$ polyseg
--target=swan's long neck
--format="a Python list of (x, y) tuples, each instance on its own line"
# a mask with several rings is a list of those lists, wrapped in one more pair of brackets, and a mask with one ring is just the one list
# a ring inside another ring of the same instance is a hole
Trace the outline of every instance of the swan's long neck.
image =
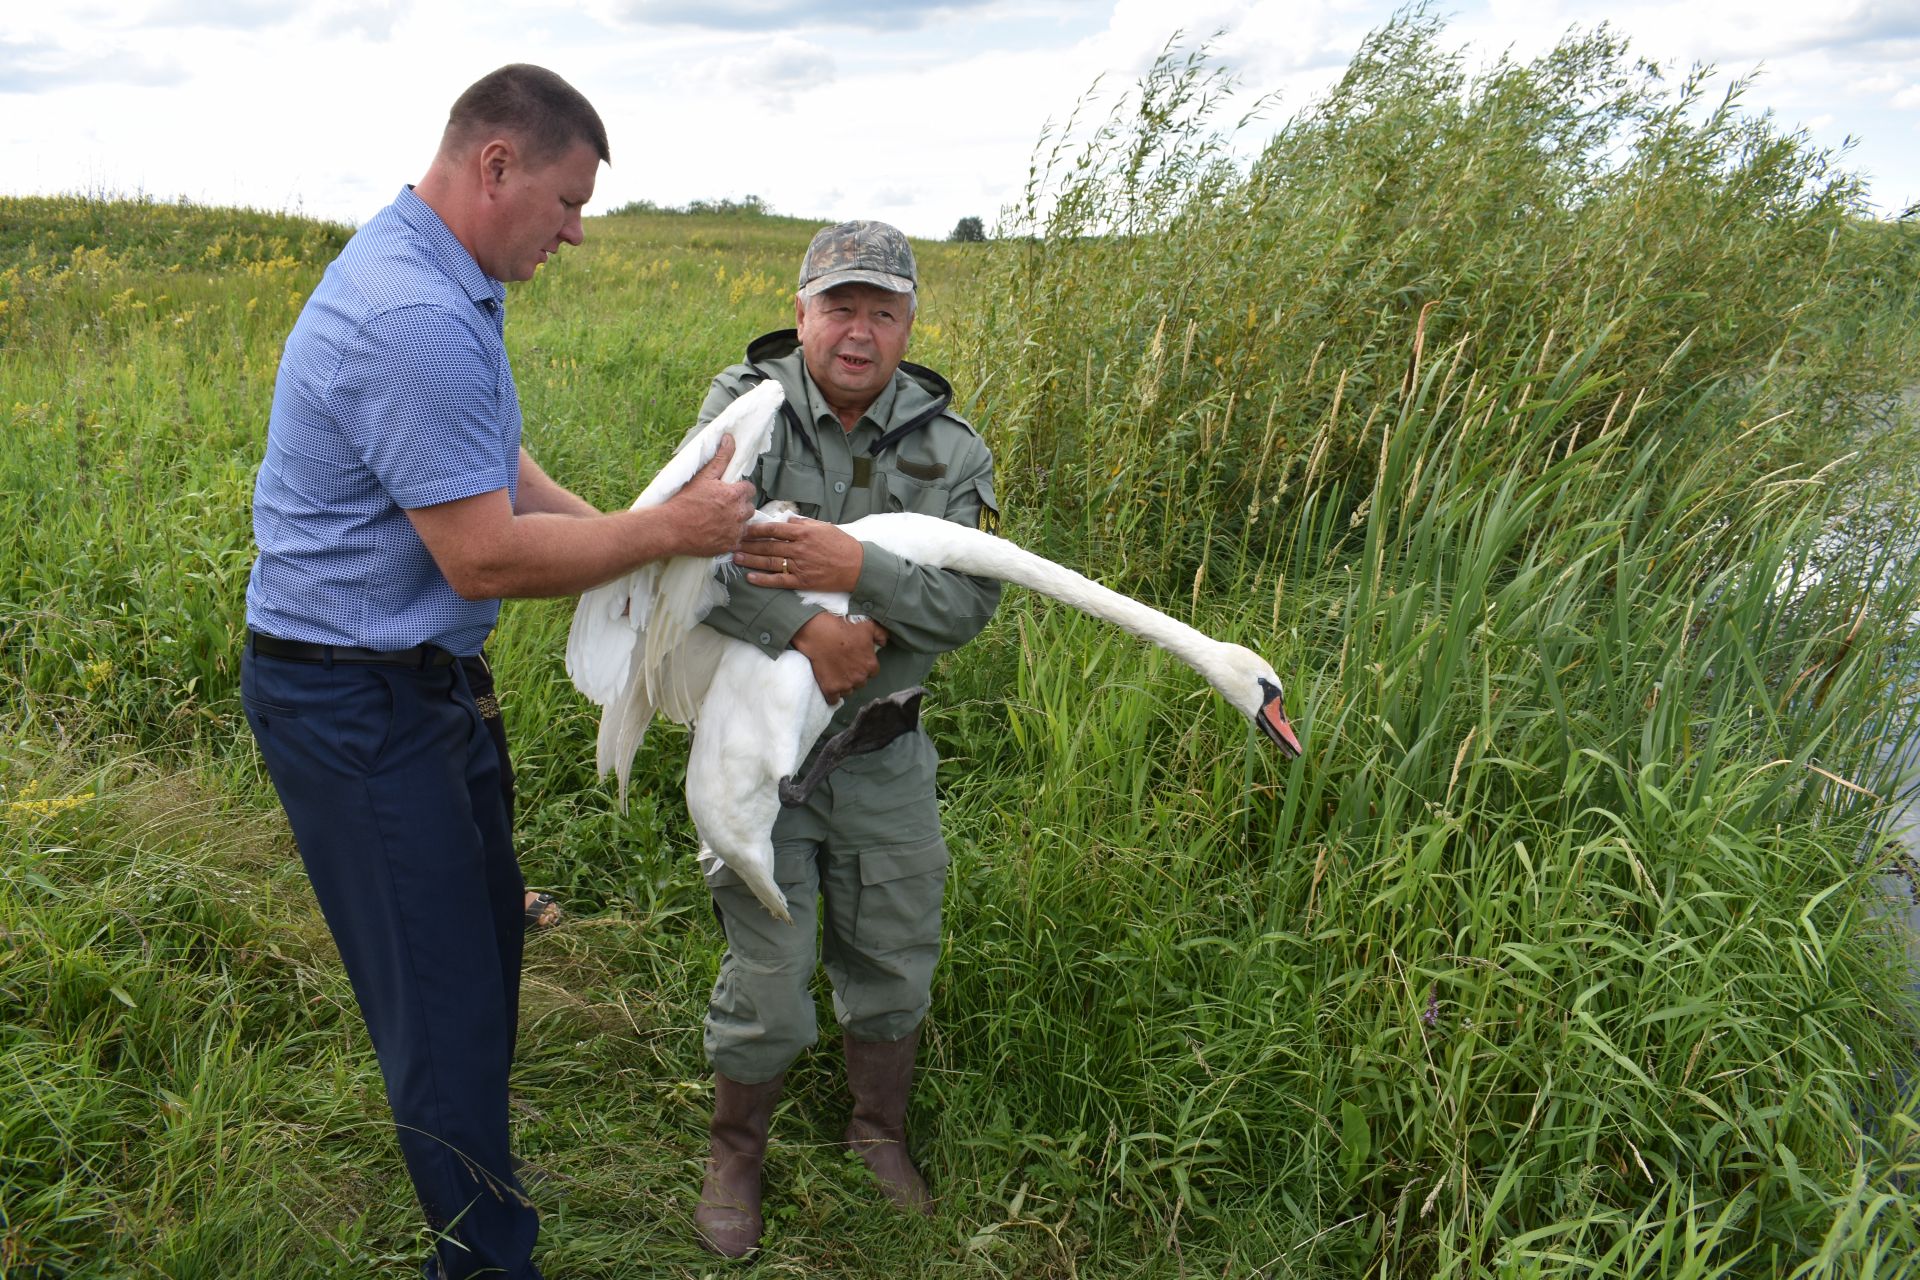
[(918, 565), (942, 568), (1015, 583), (1110, 622), (1167, 650), (1224, 692), (1217, 658), (1224, 645), (1194, 628), (1001, 537), (935, 517), (911, 513), (885, 513), (850, 522), (843, 530), (865, 543), (880, 546)]

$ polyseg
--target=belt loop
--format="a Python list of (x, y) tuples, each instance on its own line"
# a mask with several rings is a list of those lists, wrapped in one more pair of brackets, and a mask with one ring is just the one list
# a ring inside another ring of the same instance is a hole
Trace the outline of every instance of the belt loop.
[(333, 646), (329, 645), (322, 646), (323, 652), (322, 666), (324, 670), (331, 671), (334, 666), (334, 657)]

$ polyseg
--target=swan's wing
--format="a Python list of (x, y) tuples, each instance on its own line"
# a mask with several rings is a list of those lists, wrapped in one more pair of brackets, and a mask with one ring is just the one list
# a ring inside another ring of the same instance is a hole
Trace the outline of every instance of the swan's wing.
[(648, 565), (583, 593), (578, 602), (566, 645), (565, 667), (576, 688), (597, 706), (610, 707), (622, 699), (634, 665), (634, 655), (644, 618), (639, 615), (653, 595), (651, 580), (658, 577), (659, 565)]
[(743, 644), (707, 627), (696, 627), (673, 655), (669, 664), (659, 675), (651, 698), (657, 714), (679, 724), (693, 725), (715, 680), (716, 670), (729, 646)]
[(786, 398), (782, 386), (770, 378), (741, 395), (677, 450), (632, 504), (634, 509), (662, 504), (712, 459), (722, 435), (734, 435), (737, 449), (723, 472), (723, 480), (734, 481), (747, 474), (771, 441), (773, 425)]
[[(638, 624), (644, 634), (641, 669), (650, 686), (650, 695), (658, 702), (665, 692), (662, 680), (669, 658), (709, 612), (727, 599), (727, 590), (715, 576), (715, 566), (729, 563), (728, 558), (676, 557), (664, 563)], [(689, 474), (711, 458), (721, 436), (730, 433), (736, 440), (736, 450), (722, 476), (731, 482), (746, 474), (770, 443), (781, 406), (785, 403), (784, 391), (777, 382), (767, 380), (736, 399), (678, 454), (669, 466), (674, 467), (690, 454), (698, 454)]]
[(710, 611), (726, 601), (729, 593), (716, 574), (716, 566), (729, 563), (728, 558), (677, 557), (662, 566), (658, 584), (652, 596), (640, 639), (642, 650), (641, 669), (658, 699), (664, 687), (663, 679), (672, 656), (682, 646)]
[(621, 677), (622, 694), (604, 708), (596, 745), (596, 769), (599, 777), (614, 772), (618, 778), (620, 807), (624, 813), (632, 762), (656, 713), (680, 724), (692, 724), (714, 678), (714, 674), (728, 645), (739, 643), (705, 627), (697, 627), (649, 680), (640, 674), (641, 652), (638, 642), (628, 646), (626, 653), (627, 670)]
[[(596, 766), (599, 777), (613, 771), (618, 779), (620, 808), (624, 813), (632, 763), (656, 714), (680, 724), (692, 725), (714, 679), (716, 669), (729, 646), (742, 644), (707, 628), (699, 626), (670, 658), (664, 669), (656, 674), (653, 686), (635, 672), (629, 680), (624, 698), (603, 711), (596, 749)], [(652, 688), (658, 686), (661, 695), (656, 697)], [(632, 659), (638, 664), (638, 649)]]
[(627, 793), (633, 758), (650, 725), (654, 709), (646, 697), (643, 682), (635, 681), (627, 698), (603, 710), (596, 751), (596, 766), (599, 777), (613, 771), (618, 777), (618, 803), (621, 811), (626, 812)]
[[(570, 630), (566, 653), (566, 669), (578, 689), (595, 704), (609, 708), (627, 701), (628, 682), (637, 674), (649, 685), (649, 701), (659, 701), (657, 674), (693, 625), (725, 598), (725, 589), (712, 578), (713, 561), (703, 557), (677, 557), (644, 566), (581, 594)], [(737, 448), (722, 476), (731, 482), (746, 474), (769, 445), (785, 393), (777, 382), (769, 380), (743, 394), (677, 450), (632, 504), (635, 510), (662, 504), (712, 459), (722, 435), (734, 435)], [(635, 648), (640, 647), (639, 663), (632, 661)]]
[[(791, 924), (792, 919), (787, 899), (773, 878), (771, 870), (756, 863), (749, 865), (743, 863), (736, 871), (742, 881), (774, 919), (782, 923)], [(696, 859), (698, 870), (704, 880), (715, 867), (730, 865), (721, 860), (704, 841), (700, 846)]]

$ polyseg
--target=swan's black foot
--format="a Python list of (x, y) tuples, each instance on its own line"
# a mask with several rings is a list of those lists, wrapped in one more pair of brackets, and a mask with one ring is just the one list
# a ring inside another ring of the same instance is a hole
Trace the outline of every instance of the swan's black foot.
[(915, 686), (869, 702), (862, 706), (846, 729), (826, 741), (816, 756), (812, 767), (803, 779), (783, 778), (778, 782), (778, 793), (782, 806), (795, 807), (803, 803), (831, 772), (850, 757), (880, 749), (918, 726), (920, 703), (926, 692), (924, 688)]

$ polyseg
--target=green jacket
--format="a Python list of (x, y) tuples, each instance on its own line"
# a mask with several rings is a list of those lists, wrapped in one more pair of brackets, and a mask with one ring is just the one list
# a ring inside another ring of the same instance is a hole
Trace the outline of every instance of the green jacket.
[[(702, 407), (696, 432), (743, 392), (771, 377), (786, 389), (787, 401), (770, 446), (752, 473), (758, 506), (776, 498), (794, 502), (803, 516), (841, 524), (875, 512), (913, 510), (971, 526), (996, 528), (998, 516), (989, 450), (972, 426), (949, 411), (952, 388), (939, 374), (906, 361), (852, 432), (846, 433), (805, 370), (797, 333), (784, 329), (750, 343), (746, 360), (719, 373)], [(877, 674), (845, 700), (830, 729), (842, 729), (861, 703), (923, 682), (937, 655), (965, 644), (985, 626), (999, 601), (1001, 583), (949, 571), (916, 566), (870, 544), (849, 607), (885, 626), (891, 641), (880, 650)], [(799, 628), (820, 610), (792, 590), (757, 587), (736, 576), (729, 581), (730, 600), (707, 615), (705, 624), (778, 657)]]

